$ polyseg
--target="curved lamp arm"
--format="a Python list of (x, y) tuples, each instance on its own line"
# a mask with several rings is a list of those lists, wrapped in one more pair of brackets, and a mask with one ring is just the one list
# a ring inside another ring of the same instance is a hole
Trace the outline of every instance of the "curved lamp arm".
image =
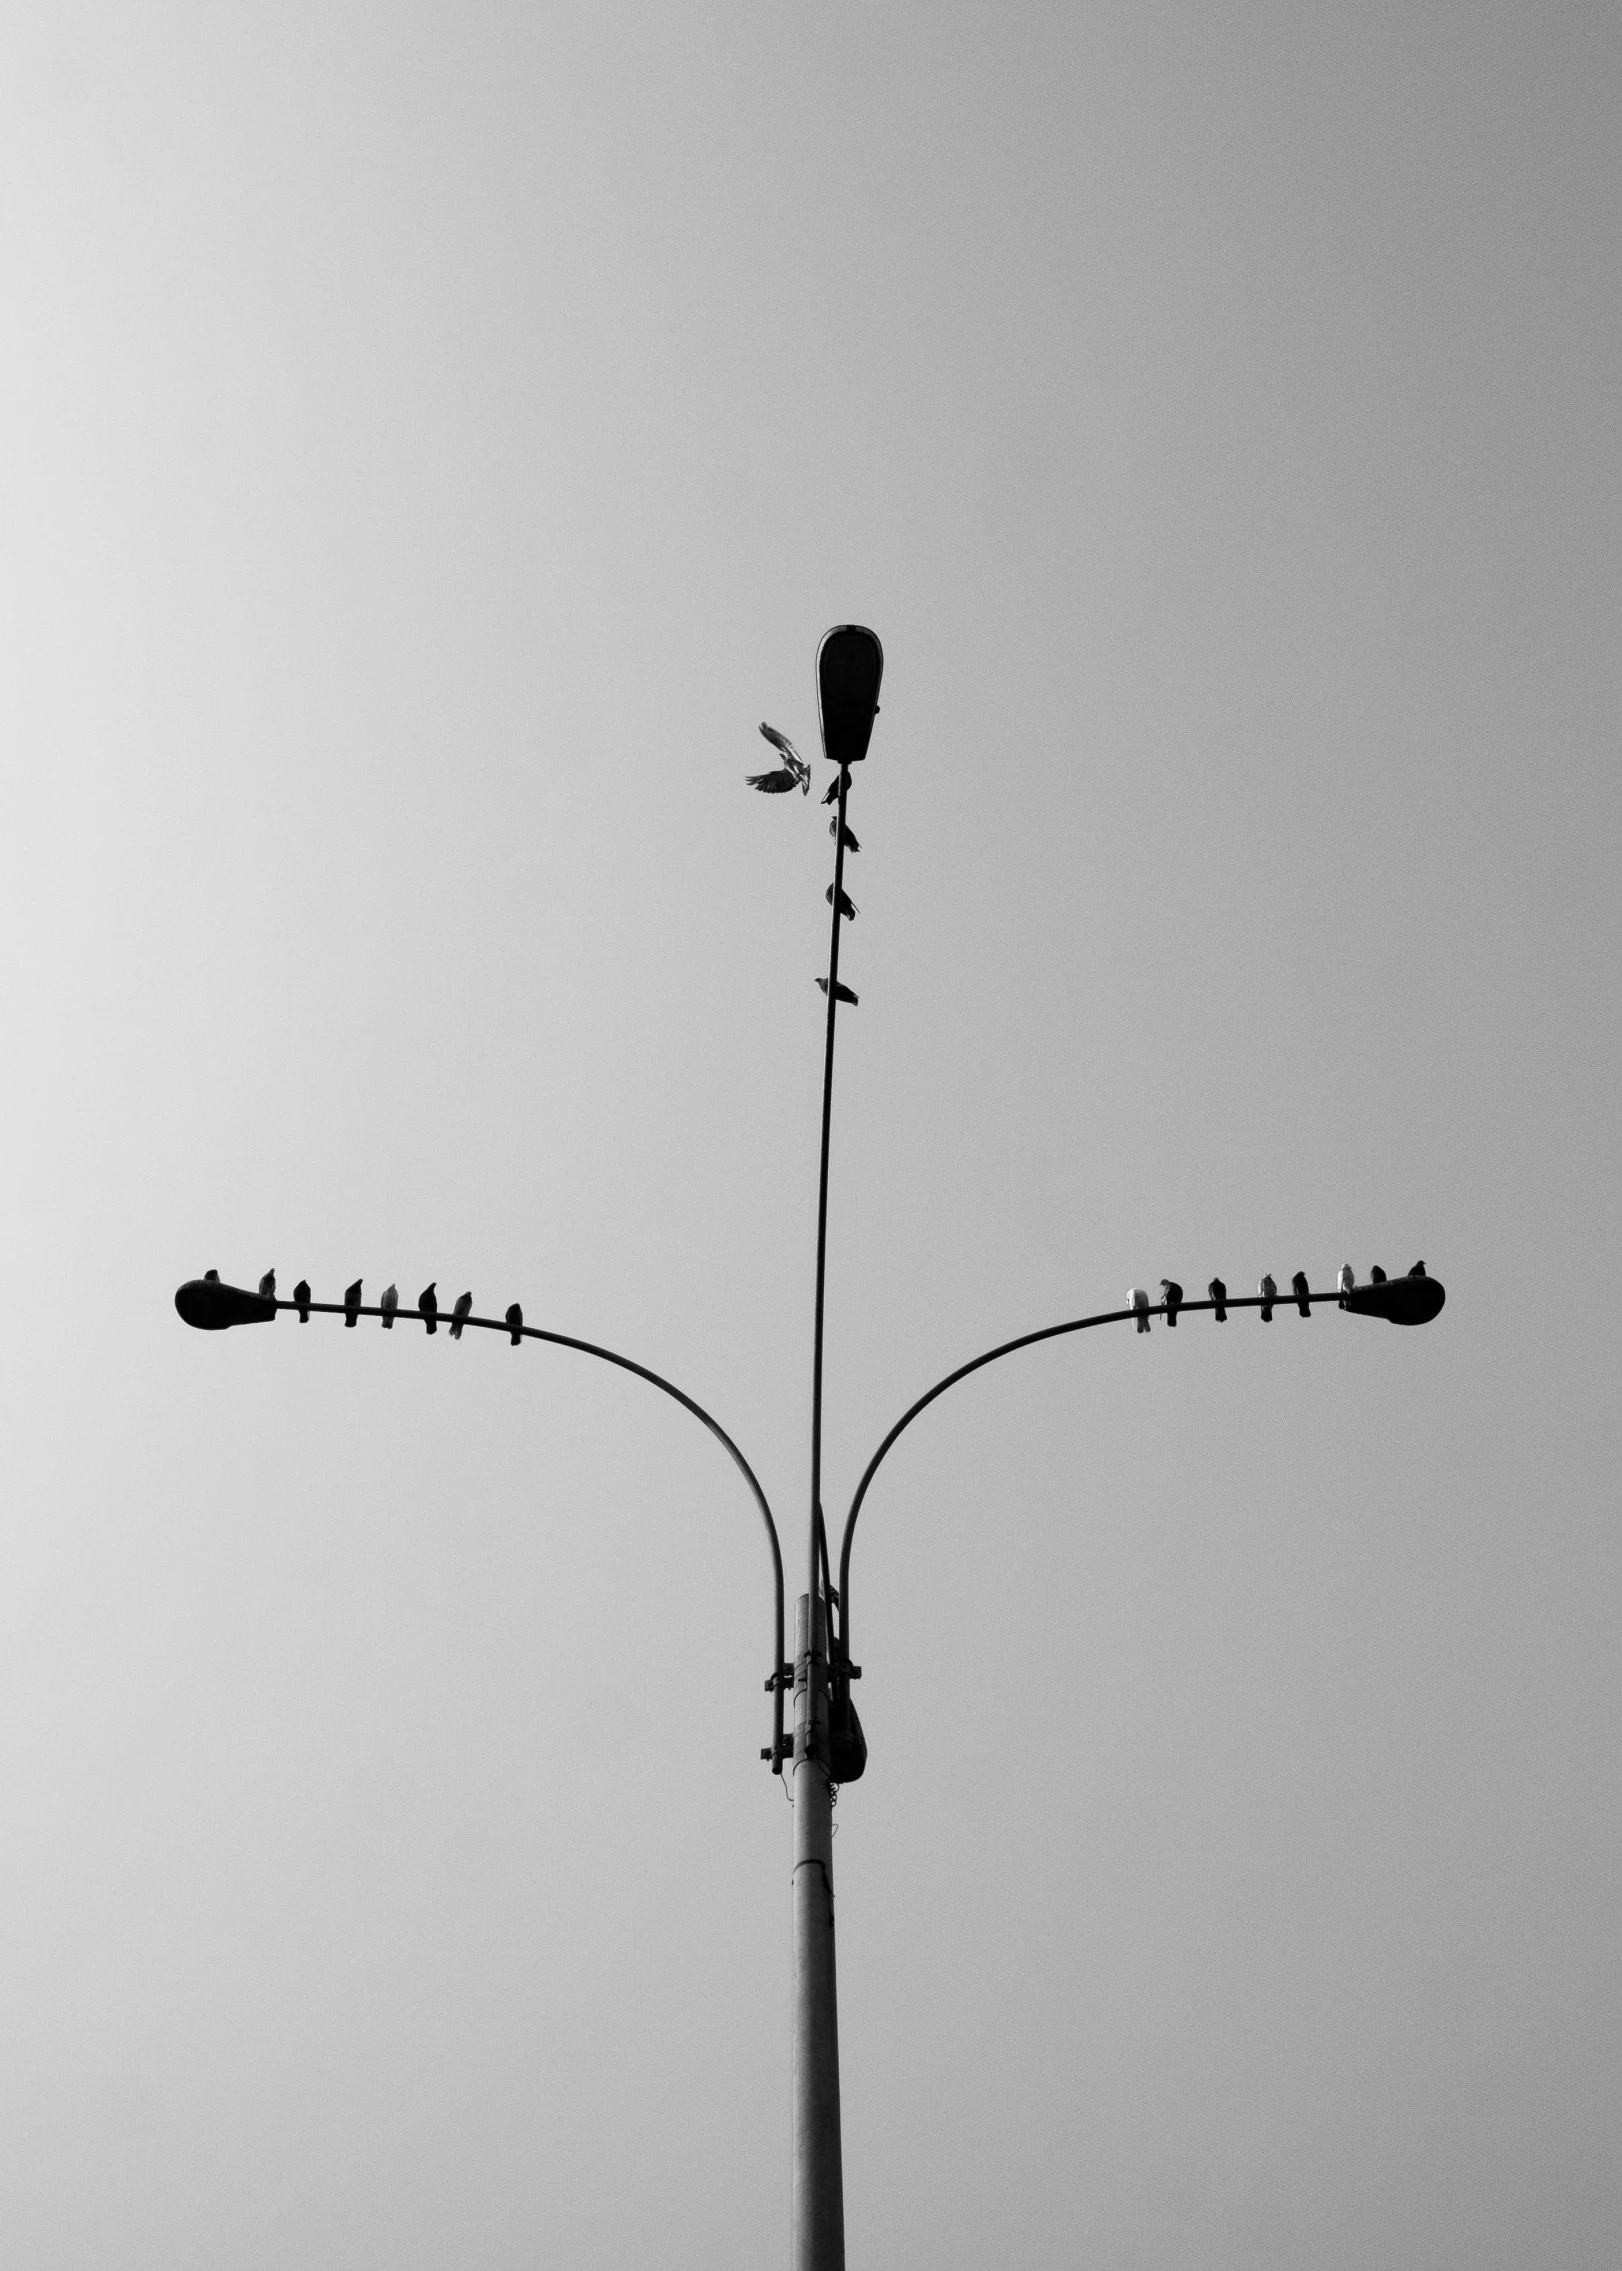
[[(1143, 1311), (1128, 1307), (1062, 1323), (1019, 1336), (985, 1352), (947, 1374), (906, 1410), (881, 1442), (860, 1478), (844, 1527), (839, 1566), (839, 1670), (842, 1677), (849, 1677), (850, 1653), (849, 1567), (854, 1529), (866, 1493), (882, 1461), (908, 1426), (934, 1401), (966, 1376), (1017, 1350), (1092, 1327), (1167, 1313), (1164, 1301)], [(1337, 1291), (1306, 1294), (1307, 1303), (1335, 1302), (1341, 1306), (1407, 1323), (1428, 1321), (1442, 1305), (1442, 1288), (1437, 1280), (1408, 1278), (1359, 1289), (1347, 1297)], [(1299, 1306), (1301, 1298), (1292, 1291), (1279, 1296), (1226, 1296), (1221, 1306), (1230, 1309)], [(1217, 1309), (1215, 1300), (1179, 1302), (1179, 1314)], [(1400, 1302), (1414, 1313), (1403, 1314), (1393, 1304)], [(1416, 1284), (1425, 1287), (1423, 1298), (1415, 1295)]]
[[(507, 1334), (509, 1339), (530, 1338), (571, 1349), (599, 1359), (651, 1383), (693, 1415), (725, 1449), (747, 1483), (765, 1525), (773, 1569), (775, 1649), (772, 1674), (766, 1684), (773, 1696), (773, 1742), (768, 1757), (774, 1774), (781, 1774), (783, 1757), (785, 1616), (783, 1568), (777, 1530), (766, 1496), (750, 1464), (726, 1430), (690, 1396), (653, 1370), (610, 1349), (559, 1332), (469, 1314), (460, 1325)], [(187, 1322), (200, 1323), (206, 1313), (221, 1325), (267, 1319), (281, 1310), (349, 1316), (384, 1317), (381, 1306), (308, 1301), (254, 1295), (235, 1287), (204, 1286), (198, 1280), (177, 1293), (177, 1305)], [(400, 1308), (391, 1313), (402, 1322), (422, 1322), (421, 1311)], [(181, 1303), (181, 1296), (194, 1293), (202, 1297), (191, 1304), (192, 1314)], [(442, 1310), (438, 1321), (448, 1326), (452, 1321)]]

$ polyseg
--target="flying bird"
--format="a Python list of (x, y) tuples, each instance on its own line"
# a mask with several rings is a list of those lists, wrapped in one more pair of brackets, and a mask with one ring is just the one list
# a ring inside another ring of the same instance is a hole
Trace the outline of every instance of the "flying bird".
[(471, 1311), (472, 1303), (472, 1293), (468, 1291), (458, 1297), (454, 1305), (452, 1320), (449, 1330), (453, 1340), (459, 1340), (465, 1323)]
[(1340, 1297), (1340, 1304), (1344, 1308), (1346, 1296), (1355, 1288), (1355, 1274), (1350, 1263), (1342, 1264), (1337, 1280), (1337, 1286)]
[[(843, 1003), (857, 1007), (859, 998), (855, 993), (841, 982), (836, 982), (834, 986), (834, 999), (836, 1003)], [(815, 981), (818, 986), (826, 995), (828, 991), (828, 980), (819, 976)]]
[(274, 1299), (276, 1294), (276, 1274), (273, 1268), (261, 1278), (258, 1289), (260, 1296)]
[[(838, 912), (843, 919), (854, 920), (858, 912), (846, 893), (842, 889), (838, 894)], [(830, 885), (825, 895), (826, 902), (832, 906), (835, 902), (834, 886)]]
[(300, 1323), (309, 1322), (311, 1290), (307, 1280), (301, 1280), (295, 1285), (293, 1298), (298, 1308)]
[(392, 1283), (382, 1293), (380, 1303), (383, 1327), (388, 1330), (392, 1329), (399, 1302), (397, 1286)]
[(1208, 1285), (1208, 1294), (1214, 1305), (1215, 1320), (1219, 1322), (1226, 1321), (1226, 1311), (1227, 1291), (1224, 1281), (1219, 1278), (1213, 1278)]
[(436, 1281), (425, 1287), (419, 1297), (418, 1309), (425, 1323), (425, 1330), (428, 1335), (434, 1335), (437, 1331), (437, 1319), (438, 1311)]
[(1308, 1281), (1304, 1272), (1297, 1271), (1292, 1278), (1292, 1289), (1299, 1312), (1304, 1317), (1311, 1317)]
[(1177, 1319), (1177, 1312), (1184, 1299), (1183, 1289), (1177, 1282), (1163, 1279), (1161, 1283), (1168, 1327), (1175, 1327)]
[(506, 1311), (505, 1320), (511, 1334), (511, 1345), (519, 1347), (522, 1337), (523, 1315), (521, 1306), (515, 1302)]
[(840, 825), (836, 817), (830, 821), (829, 830), (830, 837), (840, 838), (845, 849), (853, 854), (859, 853), (861, 848), (858, 840), (848, 825), (844, 828), (841, 839)]
[(1149, 1301), (1147, 1290), (1140, 1287), (1129, 1288), (1128, 1299), (1128, 1306), (1136, 1314), (1137, 1330), (1141, 1335), (1150, 1331)]
[(1260, 1280), (1258, 1290), (1262, 1300), (1260, 1314), (1262, 1322), (1272, 1322), (1273, 1305), (1277, 1292), (1276, 1284), (1270, 1274), (1265, 1274)]
[(749, 785), (764, 793), (781, 794), (791, 792), (796, 786), (806, 795), (809, 791), (810, 769), (787, 738), (763, 721), (759, 731), (779, 752), (784, 759), (783, 767), (758, 775), (746, 777)]

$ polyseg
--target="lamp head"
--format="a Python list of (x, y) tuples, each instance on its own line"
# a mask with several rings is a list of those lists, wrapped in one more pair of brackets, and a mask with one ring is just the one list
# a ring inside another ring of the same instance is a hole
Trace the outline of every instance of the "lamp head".
[(877, 709), (883, 666), (882, 648), (875, 634), (860, 625), (845, 625), (832, 628), (824, 637), (818, 650), (817, 667), (820, 720), (825, 757), (842, 769), (865, 758)]
[(274, 1321), (277, 1311), (277, 1300), (221, 1281), (214, 1271), (204, 1277), (186, 1282), (175, 1293), (175, 1306), (182, 1320), (198, 1330), (215, 1331), (250, 1322)]
[(1409, 1275), (1352, 1287), (1341, 1296), (1341, 1306), (1348, 1311), (1382, 1317), (1394, 1323), (1411, 1326), (1425, 1324), (1434, 1319), (1444, 1305), (1445, 1289), (1437, 1279), (1422, 1275)]

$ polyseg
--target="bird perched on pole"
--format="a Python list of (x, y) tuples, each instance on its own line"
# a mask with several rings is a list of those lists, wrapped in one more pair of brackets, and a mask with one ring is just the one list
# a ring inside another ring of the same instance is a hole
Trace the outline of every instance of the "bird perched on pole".
[(307, 1280), (301, 1280), (295, 1285), (293, 1297), (298, 1309), (300, 1323), (308, 1323), (310, 1313), (311, 1289)]
[[(834, 998), (837, 1003), (844, 1003), (854, 1007), (858, 1005), (859, 997), (849, 988), (841, 982), (836, 982), (834, 988)], [(828, 988), (828, 982), (825, 978), (819, 977), (814, 981), (826, 995)]]
[(382, 1293), (380, 1303), (383, 1327), (387, 1330), (392, 1330), (399, 1302), (397, 1286), (392, 1283)]
[(260, 1280), (258, 1290), (262, 1297), (274, 1299), (276, 1294), (276, 1275), (275, 1270), (271, 1268)]
[(1174, 1281), (1163, 1279), (1161, 1283), (1168, 1327), (1175, 1327), (1177, 1319), (1177, 1312), (1184, 1299), (1183, 1288)]
[(840, 795), (841, 783), (847, 780), (847, 775), (841, 774), (831, 784), (821, 801), (826, 805), (832, 805), (837, 804)]
[(426, 1333), (431, 1336), (437, 1332), (437, 1280), (425, 1287), (419, 1296), (418, 1309), (425, 1323)]
[(1273, 1315), (1273, 1303), (1276, 1298), (1277, 1290), (1275, 1282), (1270, 1274), (1264, 1274), (1259, 1283), (1258, 1290), (1262, 1300), (1260, 1314), (1262, 1322), (1271, 1322)]
[(1136, 1316), (1138, 1333), (1143, 1334), (1150, 1331), (1149, 1300), (1147, 1290), (1140, 1287), (1129, 1288), (1128, 1305)]
[(459, 1340), (462, 1334), (463, 1327), (471, 1311), (472, 1303), (472, 1293), (468, 1291), (458, 1297), (454, 1305), (452, 1319), (449, 1329), (452, 1340)]
[(1346, 1297), (1355, 1287), (1355, 1274), (1350, 1263), (1344, 1263), (1338, 1273), (1337, 1288), (1340, 1298), (1340, 1306), (1344, 1309)]
[(1208, 1285), (1208, 1294), (1214, 1305), (1215, 1320), (1219, 1322), (1226, 1321), (1226, 1312), (1227, 1291), (1224, 1281), (1219, 1278), (1213, 1278)]
[(363, 1280), (357, 1280), (346, 1289), (344, 1299), (346, 1329), (356, 1326), (361, 1297)]
[[(855, 920), (858, 911), (845, 892), (840, 890), (838, 896), (838, 913), (844, 920)], [(834, 888), (831, 884), (825, 894), (825, 901), (831, 906), (836, 902)]]
[(505, 1321), (511, 1333), (511, 1344), (515, 1347), (520, 1345), (522, 1337), (523, 1315), (521, 1305), (515, 1302), (505, 1311)]
[(1308, 1281), (1304, 1272), (1297, 1271), (1292, 1278), (1292, 1287), (1299, 1313), (1304, 1317), (1311, 1317)]
[(777, 794), (788, 793), (798, 786), (804, 795), (809, 793), (810, 769), (787, 738), (763, 721), (759, 731), (780, 753), (784, 761), (782, 767), (759, 775), (746, 776), (749, 785), (763, 793)]
[[(845, 849), (852, 854), (858, 854), (861, 848), (858, 840), (848, 825), (844, 828), (841, 840)], [(840, 827), (837, 816), (829, 822), (829, 837), (840, 838)]]

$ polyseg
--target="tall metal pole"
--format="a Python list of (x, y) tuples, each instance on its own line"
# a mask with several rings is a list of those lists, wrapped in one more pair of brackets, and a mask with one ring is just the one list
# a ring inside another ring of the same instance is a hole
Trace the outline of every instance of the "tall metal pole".
[(797, 1603), (795, 1638), (793, 1952), (794, 2004), (793, 2271), (845, 2271), (838, 2051), (828, 1696), (828, 1620), (819, 1577), (825, 1549), (821, 1508), (821, 1448), (827, 1212), (848, 770), (840, 769), (827, 1004), (816, 1257), (807, 1593)]

